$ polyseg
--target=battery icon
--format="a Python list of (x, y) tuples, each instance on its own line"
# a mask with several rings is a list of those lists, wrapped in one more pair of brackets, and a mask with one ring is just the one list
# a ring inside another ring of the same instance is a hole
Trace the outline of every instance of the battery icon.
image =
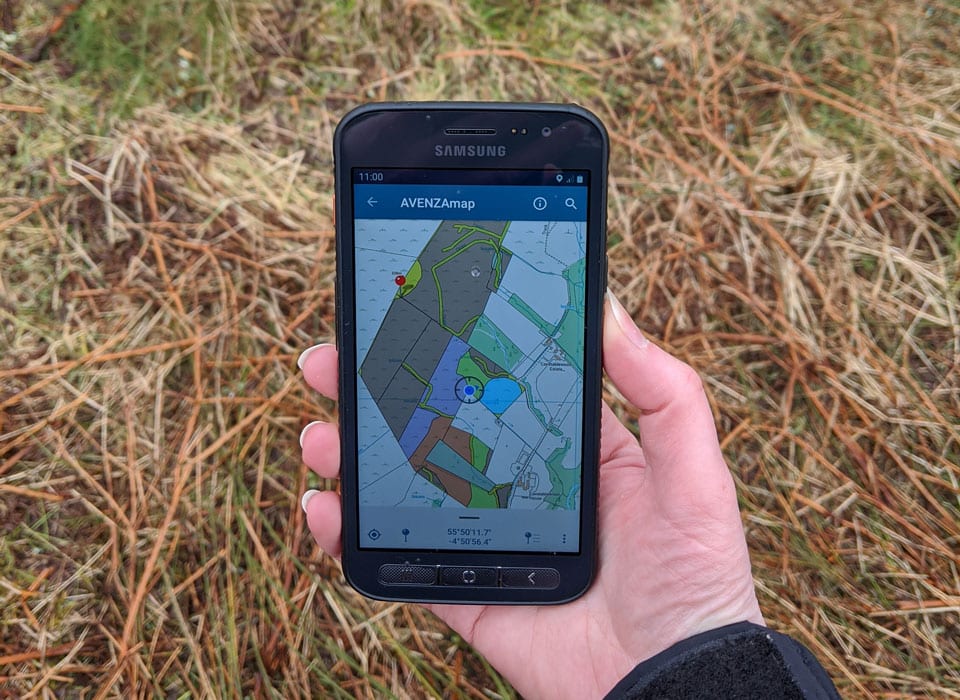
[(578, 175), (577, 174), (576, 179), (577, 184), (582, 184), (583, 182), (583, 177), (582, 175)]

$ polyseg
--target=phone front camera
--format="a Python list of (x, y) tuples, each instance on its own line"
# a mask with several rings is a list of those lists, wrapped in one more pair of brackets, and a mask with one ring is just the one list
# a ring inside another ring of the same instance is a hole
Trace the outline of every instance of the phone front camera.
[(541, 131), (542, 136), (544, 137), (548, 137), (551, 135), (552, 131), (550, 127), (543, 127)]

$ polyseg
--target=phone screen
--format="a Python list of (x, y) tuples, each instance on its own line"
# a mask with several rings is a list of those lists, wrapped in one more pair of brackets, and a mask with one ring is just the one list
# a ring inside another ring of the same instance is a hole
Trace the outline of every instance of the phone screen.
[(358, 371), (356, 376), (359, 545), (361, 549), (576, 553), (581, 549), (580, 498), (583, 472), (584, 318), (589, 171), (384, 169), (357, 168), (352, 171), (355, 278), (353, 306)]

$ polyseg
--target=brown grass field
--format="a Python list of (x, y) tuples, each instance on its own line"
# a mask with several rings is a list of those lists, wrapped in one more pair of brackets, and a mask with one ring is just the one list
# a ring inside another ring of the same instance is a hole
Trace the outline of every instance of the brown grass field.
[[(258, 697), (403, 698), (513, 698), (516, 693), (456, 635), (420, 608), (367, 602), (346, 588), (336, 562), (319, 553), (306, 530), (298, 497), (317, 481), (299, 460), (298, 431), (312, 418), (334, 418), (336, 408), (307, 389), (294, 365), (301, 349), (334, 336), (331, 130), (355, 104), (382, 99), (574, 101), (598, 113), (610, 130), (609, 284), (649, 336), (698, 369), (704, 379), (739, 493), (762, 608), (770, 625), (810, 645), (848, 698), (960, 697), (960, 7), (955, 0), (838, 2), (644, 0), (640, 2), (361, 0), (341, 4), (314, 0), (3, 0), (0, 4), (0, 698)], [(631, 412), (611, 390), (606, 399), (628, 420)]]

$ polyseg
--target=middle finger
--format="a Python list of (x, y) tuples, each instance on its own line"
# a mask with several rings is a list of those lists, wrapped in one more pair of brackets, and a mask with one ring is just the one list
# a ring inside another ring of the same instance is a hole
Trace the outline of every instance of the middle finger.
[(340, 470), (340, 453), (338, 428), (336, 424), (320, 421), (314, 421), (306, 426), (301, 433), (300, 440), (302, 451), (302, 459), (315, 473), (324, 478), (338, 478)]

